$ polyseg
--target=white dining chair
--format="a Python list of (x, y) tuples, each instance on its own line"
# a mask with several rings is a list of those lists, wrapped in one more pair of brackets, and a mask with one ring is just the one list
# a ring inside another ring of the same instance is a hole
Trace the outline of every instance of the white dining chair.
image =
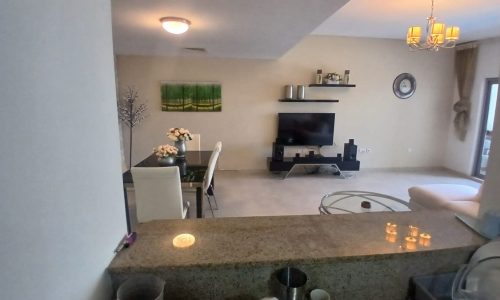
[(190, 140), (186, 141), (186, 145), (187, 151), (200, 151), (201, 149), (201, 135), (199, 134), (191, 134), (191, 136), (192, 140)]
[(218, 209), (218, 206), (214, 191), (214, 188), (212, 184), (212, 181), (218, 158), (222, 149), (222, 142), (218, 141), (216, 144), (209, 160), (207, 170), (206, 170), (203, 182), (203, 191), (206, 197), (213, 217), (214, 217), (214, 209), (210, 200), (210, 193), (213, 198), (215, 205), (215, 209)]
[(179, 168), (175, 166), (172, 167), (133, 167), (131, 171), (134, 184), (137, 213), (137, 219), (139, 223), (155, 220), (168, 219), (186, 219), (189, 203), (183, 204), (180, 176)]

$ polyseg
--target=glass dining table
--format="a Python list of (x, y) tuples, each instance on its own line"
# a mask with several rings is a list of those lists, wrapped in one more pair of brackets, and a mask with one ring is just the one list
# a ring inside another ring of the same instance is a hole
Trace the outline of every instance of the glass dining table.
[[(203, 218), (204, 214), (203, 205), (203, 195), (202, 186), (204, 177), (212, 151), (187, 151), (184, 158), (177, 158), (175, 164), (175, 165), (179, 167), (181, 178), (182, 189), (196, 189), (196, 218)], [(156, 155), (152, 154), (134, 166), (136, 167), (162, 167), (159, 165)], [(133, 185), (133, 179), (130, 170), (123, 173), (123, 179), (124, 187)], [(126, 197), (127, 193), (125, 193), (126, 202), (128, 201)], [(129, 216), (127, 214), (127, 220), (129, 220)], [(128, 208), (128, 203), (126, 203), (126, 204)]]

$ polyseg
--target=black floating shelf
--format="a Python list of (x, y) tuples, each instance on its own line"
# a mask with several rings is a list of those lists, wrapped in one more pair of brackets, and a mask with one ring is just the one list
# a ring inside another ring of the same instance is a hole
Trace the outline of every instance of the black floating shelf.
[(299, 100), (289, 99), (279, 99), (279, 102), (319, 102), (330, 103), (334, 103), (339, 102), (339, 100), (329, 99), (303, 99)]
[(356, 87), (356, 85), (354, 84), (309, 84), (309, 87)]

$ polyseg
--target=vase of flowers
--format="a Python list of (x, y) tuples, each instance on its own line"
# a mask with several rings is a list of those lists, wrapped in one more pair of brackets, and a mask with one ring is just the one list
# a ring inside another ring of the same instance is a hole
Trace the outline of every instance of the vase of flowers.
[(175, 158), (179, 150), (175, 147), (170, 145), (161, 145), (156, 148), (153, 149), (154, 152), (158, 159), (158, 162), (160, 166), (167, 166), (174, 165), (175, 163)]
[(184, 157), (186, 152), (186, 141), (188, 140), (192, 140), (191, 134), (190, 134), (189, 130), (182, 128), (170, 128), (168, 132), (167, 133), (167, 137), (175, 142), (175, 146), (178, 150), (177, 153), (177, 157)]

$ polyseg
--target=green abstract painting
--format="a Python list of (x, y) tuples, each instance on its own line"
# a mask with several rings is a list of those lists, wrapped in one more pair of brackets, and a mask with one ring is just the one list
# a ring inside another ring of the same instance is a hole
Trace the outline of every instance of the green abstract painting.
[(217, 83), (163, 83), (161, 86), (161, 103), (162, 111), (205, 112), (220, 112), (222, 108), (221, 97), (221, 84)]

